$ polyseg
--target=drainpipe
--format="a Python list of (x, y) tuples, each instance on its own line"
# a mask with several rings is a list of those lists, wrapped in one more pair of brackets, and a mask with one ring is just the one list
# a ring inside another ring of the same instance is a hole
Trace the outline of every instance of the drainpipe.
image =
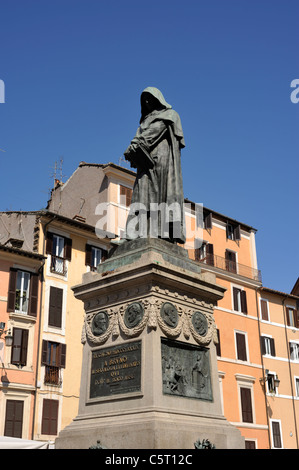
[(298, 441), (298, 435), (297, 426), (296, 415), (294, 399), (294, 395), (293, 382), (291, 366), (290, 357), (289, 345), (288, 341), (287, 330), (286, 311), (285, 306), (285, 302), (287, 298), (286, 296), (282, 301), (283, 311), (284, 320), (285, 332), (286, 344), (288, 357), (289, 373), (291, 386), (292, 400), (294, 418), (294, 422), (296, 438), (297, 449), (299, 448)]
[[(37, 392), (38, 376), (38, 372), (39, 358), (41, 345), (40, 343), (42, 331), (42, 303), (43, 295), (44, 277), (44, 273), (45, 259), (43, 263), (39, 269), (41, 273), (41, 282), (40, 297), (39, 326), (38, 341), (38, 345), (36, 363), (36, 372), (35, 385), (34, 404), (33, 408), (32, 427), (32, 440), (34, 440), (34, 430), (37, 400)], [(43, 250), (42, 255), (45, 256), (46, 231), (46, 229), (51, 222), (56, 218), (55, 214), (52, 219), (45, 224), (43, 228), (43, 233), (44, 237), (43, 242)]]
[[(263, 357), (261, 349), (260, 342), (259, 341), (259, 346), (261, 359), (262, 369), (262, 374), (264, 381), (264, 396), (265, 400), (266, 414), (268, 429), (268, 433), (269, 449), (271, 449), (270, 429), (270, 425), (268, 413), (266, 392), (265, 379), (266, 378), (265, 374), (265, 370)], [(258, 303), (258, 298), (257, 294), (258, 288), (255, 288), (256, 299), (256, 303), (257, 317), (258, 322), (259, 340), (261, 341), (260, 317), (260, 313)]]

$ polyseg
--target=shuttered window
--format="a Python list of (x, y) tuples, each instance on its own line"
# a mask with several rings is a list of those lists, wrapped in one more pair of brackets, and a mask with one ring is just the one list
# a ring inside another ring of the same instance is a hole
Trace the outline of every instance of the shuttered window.
[(132, 189), (124, 186), (122, 185), (120, 185), (120, 203), (125, 206), (128, 207), (130, 206), (132, 198)]
[(66, 360), (66, 344), (58, 343), (50, 341), (43, 340), (42, 345), (42, 365), (55, 366), (65, 368)]
[(62, 315), (63, 293), (63, 289), (57, 288), (52, 286), (50, 287), (49, 306), (49, 315), (48, 322), (49, 326), (52, 326), (61, 328), (62, 322)]
[(247, 302), (246, 291), (235, 287), (233, 287), (233, 306), (235, 311), (237, 311), (247, 314)]
[(25, 366), (27, 362), (28, 339), (28, 330), (17, 328), (13, 328), (13, 341), (11, 353), (11, 362), (12, 364)]
[(253, 423), (252, 403), (251, 398), (251, 389), (247, 388), (243, 387), (245, 388), (240, 388), (241, 405), (242, 415), (242, 421), (244, 422)]
[(107, 259), (108, 251), (101, 248), (99, 248), (89, 244), (86, 244), (86, 248), (85, 263), (88, 266), (90, 266), (91, 270), (96, 270), (97, 266), (106, 259)]
[(38, 299), (38, 291), (39, 279), (38, 274), (32, 273), (11, 268), (10, 273), (9, 286), (8, 291), (7, 312), (18, 312), (31, 315), (33, 316), (37, 316)]
[(245, 334), (236, 332), (236, 340), (237, 358), (238, 360), (247, 361), (246, 342), (246, 336)]
[(267, 355), (276, 356), (275, 347), (275, 343), (274, 338), (263, 336), (261, 338), (261, 347), (262, 355)]
[(20, 400), (7, 400), (6, 404), (5, 427), (4, 432), (4, 436), (18, 438), (22, 438), (23, 416), (23, 410), (24, 402)]
[(237, 272), (236, 253), (232, 251), (228, 250), (226, 250), (225, 253), (225, 258), (226, 270), (230, 272), (237, 273)]
[(272, 421), (272, 431), (273, 447), (276, 448), (282, 448), (281, 434), (280, 429), (280, 422), (276, 421)]
[(287, 325), (293, 327), (298, 328), (299, 324), (298, 323), (298, 313), (296, 309), (295, 308), (287, 307), (286, 310)]
[(268, 308), (268, 302), (265, 300), (261, 299), (260, 303), (261, 307), (261, 314), (262, 320), (269, 321)]
[(58, 407), (59, 403), (58, 400), (44, 399), (43, 401), (42, 424), (41, 432), (42, 434), (51, 435), (57, 435), (58, 419)]

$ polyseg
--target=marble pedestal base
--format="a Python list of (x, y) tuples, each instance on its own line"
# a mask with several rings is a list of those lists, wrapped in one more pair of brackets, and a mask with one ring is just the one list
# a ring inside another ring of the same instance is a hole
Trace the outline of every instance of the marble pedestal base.
[(215, 343), (217, 339), (213, 310), (218, 300), (223, 297), (225, 289), (217, 284), (214, 274), (200, 272), (199, 265), (188, 258), (186, 251), (178, 246), (157, 239), (143, 239), (125, 243), (114, 249), (109, 259), (98, 267), (98, 272), (84, 275), (82, 284), (73, 288), (75, 296), (84, 302), (85, 316), (82, 338), (84, 344), (79, 409), (78, 416), (59, 434), (55, 444), (56, 448), (74, 448), (87, 449), (99, 442), (108, 449), (194, 449), (194, 443), (199, 440), (207, 439), (219, 449), (233, 449), (244, 448), (244, 440), (239, 431), (226, 420), (222, 413)]

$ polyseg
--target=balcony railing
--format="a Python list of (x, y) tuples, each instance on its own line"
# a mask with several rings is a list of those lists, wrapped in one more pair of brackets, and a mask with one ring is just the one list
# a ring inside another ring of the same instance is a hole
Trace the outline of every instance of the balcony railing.
[(205, 258), (195, 260), (202, 264), (203, 264), (215, 267), (225, 271), (237, 274), (260, 282), (262, 281), (261, 272), (260, 270), (244, 265), (217, 255), (209, 254)]
[(58, 256), (52, 255), (51, 258), (51, 272), (65, 276), (67, 272), (67, 267), (66, 260), (63, 258)]
[(62, 382), (60, 370), (60, 367), (48, 365), (48, 366), (45, 367), (45, 373), (44, 382), (45, 384), (54, 385), (60, 386)]

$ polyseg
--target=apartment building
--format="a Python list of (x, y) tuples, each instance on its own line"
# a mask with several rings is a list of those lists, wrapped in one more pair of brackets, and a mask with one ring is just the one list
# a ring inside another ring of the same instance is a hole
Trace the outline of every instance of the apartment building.
[(26, 439), (32, 439), (33, 432), (34, 410), (37, 397), (36, 390), (38, 363), (37, 359), (40, 324), (40, 309), (41, 271), (44, 260), (44, 256), (20, 249), (21, 243), (18, 237), (9, 239), (5, 245), (0, 245), (0, 363), (1, 371), (0, 394), (0, 436), (14, 437)]
[[(0, 213), (0, 243), (5, 245), (17, 228), (24, 233), (22, 249), (41, 257), (43, 267), (40, 282), (40, 304), (36, 386), (34, 390), (35, 398), (32, 422), (32, 438), (36, 440), (54, 440), (60, 431), (77, 415), (82, 355), (81, 334), (84, 315), (83, 304), (74, 298), (72, 287), (81, 283), (83, 273), (96, 268), (97, 264), (104, 260), (110, 245), (110, 239), (120, 237), (125, 226), (130, 204), (135, 175), (133, 171), (114, 164), (91, 164), (82, 162), (65, 184), (57, 181), (46, 209), (42, 211), (22, 213)], [(210, 271), (216, 274), (217, 283), (227, 288), (224, 297), (214, 309), (219, 341), (217, 349), (219, 376), (224, 416), (232, 423), (239, 428), (245, 439), (246, 447), (261, 449), (276, 447), (277, 439), (273, 445), (272, 433), (277, 434), (277, 424), (272, 425), (272, 415), (275, 423), (279, 421), (284, 412), (285, 403), (296, 405), (296, 359), (289, 359), (285, 349), (279, 353), (284, 360), (277, 361), (276, 365), (265, 362), (273, 359), (263, 351), (263, 337), (269, 333), (267, 327), (277, 328), (278, 319), (273, 324), (261, 318), (261, 301), (268, 298), (268, 311), (275, 313), (275, 294), (266, 293), (262, 285), (261, 274), (258, 269), (255, 242), (256, 229), (203, 206), (199, 224), (195, 202), (186, 200), (187, 242), (185, 246), (190, 256), (200, 264), (203, 271)], [(284, 365), (285, 372), (291, 365), (294, 369), (293, 390), (283, 392), (288, 398), (279, 397), (279, 405), (275, 409), (275, 415), (269, 413), (269, 400), (273, 398), (273, 391), (265, 392), (267, 374), (278, 375), (281, 382), (283, 374), (277, 364)], [(284, 435), (285, 425), (279, 422), (282, 447), (291, 448), (296, 439), (288, 440)], [(287, 331), (294, 344), (297, 332), (287, 325)], [(28, 432), (24, 423), (22, 436), (29, 436)], [(7, 323), (11, 321), (10, 314), (6, 312)], [(194, 237), (202, 240), (194, 245)], [(294, 425), (291, 431), (294, 437), (296, 429)], [(290, 306), (296, 301), (294, 293)], [(8, 346), (7, 355), (12, 354)]]
[(286, 294), (263, 286), (259, 291), (259, 317), (261, 341), (261, 347), (264, 376), (261, 382), (264, 388), (268, 419), (270, 447), (276, 448), (299, 449), (298, 421), (299, 417), (299, 321), (298, 317), (299, 297), (293, 294)]

